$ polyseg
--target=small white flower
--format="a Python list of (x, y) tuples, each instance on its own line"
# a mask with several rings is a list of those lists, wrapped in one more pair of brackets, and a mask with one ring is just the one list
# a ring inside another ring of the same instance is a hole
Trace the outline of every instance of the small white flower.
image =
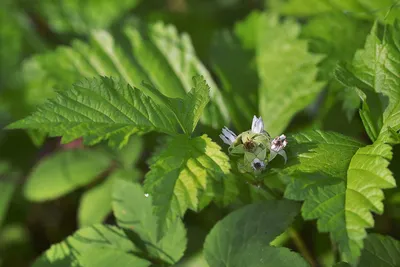
[(259, 133), (259, 134), (263, 132), (264, 130), (264, 125), (263, 121), (261, 117), (257, 118), (255, 115), (253, 118), (251, 130), (254, 133)]
[(257, 158), (255, 158), (252, 163), (252, 167), (255, 171), (259, 171), (265, 169), (266, 166), (264, 162)]
[(146, 193), (144, 195), (146, 198), (150, 196), (148, 195), (150, 194)]
[(283, 134), (273, 139), (271, 143), (271, 150), (278, 152), (285, 148), (287, 144), (287, 140), (285, 135)]
[(270, 154), (269, 161), (273, 160), (276, 156), (278, 154), (282, 156), (284, 159), (286, 164), (287, 160), (287, 156), (285, 151), (284, 150), (284, 149), (288, 143), (285, 135), (283, 134), (275, 138), (271, 141)]
[(237, 137), (235, 133), (230, 130), (226, 127), (225, 126), (222, 130), (222, 134), (219, 135), (221, 139), (222, 139), (225, 144), (230, 145), (235, 141)]

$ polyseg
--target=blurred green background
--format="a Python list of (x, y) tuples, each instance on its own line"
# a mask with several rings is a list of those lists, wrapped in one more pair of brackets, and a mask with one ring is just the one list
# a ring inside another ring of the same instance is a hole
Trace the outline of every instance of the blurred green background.
[[(351, 60), (356, 50), (364, 45), (365, 39), (374, 21), (392, 21), (400, 16), (400, 10), (396, 1), (388, 0), (351, 1), (299, 0), (163, 0), (2, 0), (0, 4), (0, 129), (9, 123), (22, 118), (34, 110), (36, 106), (53, 95), (55, 89), (68, 87), (86, 73), (78, 67), (80, 58), (69, 47), (88, 55), (102, 48), (96, 45), (95, 33), (100, 29), (107, 29), (114, 37), (115, 42), (123, 47), (127, 43), (120, 31), (127, 23), (146, 24), (161, 21), (175, 26), (179, 32), (185, 32), (189, 34), (198, 57), (216, 78), (218, 84), (223, 84), (212, 67), (214, 62), (231, 66), (233, 72), (238, 73), (238, 84), (229, 94), (240, 94), (247, 90), (257, 89), (257, 78), (247, 74), (252, 65), (225, 57), (219, 47), (222, 31), (232, 29), (237, 22), (241, 21), (254, 11), (267, 9), (299, 22), (301, 26), (300, 39), (308, 41), (310, 52), (325, 55), (319, 66), (318, 79), (326, 81), (325, 88), (312, 104), (293, 118), (286, 132), (293, 132), (310, 128), (336, 131), (369, 142), (356, 111), (359, 101), (354, 93), (347, 90), (334, 80), (333, 71), (338, 62)], [(28, 266), (32, 261), (52, 244), (61, 241), (81, 226), (104, 220), (108, 223), (114, 223), (113, 217), (109, 215), (110, 209), (108, 195), (110, 181), (118, 177), (141, 181), (148, 170), (146, 161), (163, 140), (159, 135), (149, 134), (144, 137), (133, 137), (123, 150), (114, 150), (102, 144), (90, 149), (84, 148), (80, 139), (63, 146), (58, 138), (46, 138), (43, 133), (32, 131), (10, 131), (0, 130), (0, 265), (10, 267)], [(211, 227), (231, 209), (223, 209), (211, 205), (200, 213), (188, 212), (184, 219), (188, 228), (189, 244), (182, 266), (205, 266), (199, 254), (205, 237)], [(385, 213), (376, 218), (376, 231), (400, 239), (400, 192), (396, 190), (386, 191)], [(329, 266), (333, 259), (327, 234), (317, 234), (314, 222), (298, 221), (298, 227), (315, 257), (319, 259), (322, 266)], [(81, 179), (81, 186), (56, 185), (52, 188), (43, 187), (47, 179)], [(398, 181), (400, 180), (400, 147), (394, 148), (394, 158), (390, 167)], [(205, 132), (217, 142), (219, 129), (205, 127), (197, 130)], [(292, 247), (291, 241), (283, 236), (281, 241)]]

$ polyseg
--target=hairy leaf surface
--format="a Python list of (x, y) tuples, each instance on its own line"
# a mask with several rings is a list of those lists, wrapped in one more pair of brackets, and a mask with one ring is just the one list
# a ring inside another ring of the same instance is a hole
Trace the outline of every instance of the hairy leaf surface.
[[(343, 259), (352, 263), (357, 261), (363, 246), (363, 240), (366, 236), (365, 228), (373, 227), (374, 221), (370, 211), (380, 214), (383, 212), (383, 194), (382, 189), (395, 187), (395, 181), (387, 167), (391, 158), (391, 146), (381, 143), (377, 143), (363, 147), (360, 143), (336, 134), (330, 136), (325, 133), (318, 133), (325, 138), (318, 141), (318, 135), (306, 134), (311, 144), (315, 137), (314, 148), (304, 150), (298, 156), (300, 162), (288, 167), (282, 171), (290, 176), (290, 181), (285, 193), (285, 197), (297, 200), (305, 200), (302, 210), (302, 214), (305, 219), (318, 219), (318, 229), (323, 232), (330, 232), (333, 238), (338, 244)], [(301, 147), (301, 143), (292, 144), (294, 152)], [(295, 140), (305, 140), (303, 134), (294, 136)], [(307, 164), (312, 161), (312, 165)]]
[(172, 111), (168, 108), (164, 106), (156, 104), (152, 99), (145, 95), (138, 88), (133, 88), (125, 83), (117, 81), (111, 78), (102, 77), (85, 80), (79, 83), (75, 84), (74, 88), (64, 92), (60, 92), (55, 99), (49, 100), (30, 116), (24, 119), (11, 124), (8, 128), (13, 129), (17, 128), (34, 129), (40, 129), (49, 133), (53, 136), (62, 136), (64, 142), (68, 142), (83, 136), (86, 144), (94, 144), (105, 139), (110, 139), (110, 144), (114, 146), (120, 146), (126, 143), (130, 135), (136, 133), (145, 133), (151, 131), (158, 131), (170, 134), (174, 134), (176, 131), (177, 123)]
[(62, 242), (53, 245), (37, 259), (33, 265), (33, 267), (63, 266), (84, 267), (82, 259), (85, 257), (85, 252), (95, 248), (112, 249), (116, 249), (122, 252), (136, 252), (138, 251), (122, 230), (113, 226), (101, 225), (96, 225), (85, 228), (79, 230)]
[(191, 209), (197, 211), (206, 205), (214, 198), (227, 202), (236, 196), (235, 184), (232, 177), (229, 174), (230, 166), (228, 158), (224, 153), (220, 151), (220, 147), (205, 135), (191, 139), (185, 136), (178, 136), (168, 141), (164, 148), (154, 155), (150, 162), (150, 172), (147, 173), (144, 187), (146, 192), (152, 195), (156, 213), (159, 217), (161, 223), (167, 223), (176, 217), (183, 216), (187, 209)]
[(33, 57), (24, 64), (23, 70), (26, 87), (26, 100), (33, 105), (42, 103), (45, 99), (54, 95), (53, 87), (59, 90), (64, 90), (83, 77), (90, 78), (97, 75), (117, 77), (126, 81), (132, 87), (137, 88), (160, 104), (151, 87), (155, 87), (157, 91), (169, 97), (176, 98), (183, 98), (196, 84), (192, 77), (202, 75), (210, 88), (211, 102), (206, 108), (202, 118), (202, 122), (213, 127), (220, 127), (229, 119), (226, 108), (217, 86), (209, 73), (203, 65), (197, 58), (188, 34), (179, 35), (174, 26), (158, 23), (146, 26), (140, 23), (129, 23), (124, 27), (123, 34), (112, 36), (109, 32), (102, 30), (95, 30), (91, 32), (89, 44), (78, 40), (73, 41), (71, 47), (59, 47), (54, 51)]

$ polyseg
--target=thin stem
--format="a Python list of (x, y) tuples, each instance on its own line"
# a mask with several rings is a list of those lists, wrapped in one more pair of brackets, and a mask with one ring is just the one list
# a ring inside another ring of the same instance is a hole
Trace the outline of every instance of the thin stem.
[(317, 265), (310, 252), (304, 242), (302, 238), (297, 231), (297, 230), (292, 227), (289, 227), (288, 232), (289, 235), (293, 241), (296, 247), (303, 257), (309, 262), (312, 267), (316, 267)]

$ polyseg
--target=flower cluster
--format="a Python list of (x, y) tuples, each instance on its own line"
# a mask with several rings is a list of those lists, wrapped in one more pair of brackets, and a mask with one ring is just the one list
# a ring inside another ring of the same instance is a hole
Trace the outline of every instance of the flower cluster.
[(284, 149), (288, 143), (285, 135), (281, 135), (272, 139), (270, 135), (264, 129), (264, 124), (262, 118), (254, 116), (253, 118), (251, 130), (246, 131), (237, 136), (236, 134), (226, 127), (223, 128), (220, 137), (229, 147), (228, 152), (229, 150), (230, 155), (238, 157), (238, 167), (240, 172), (253, 172), (256, 174), (260, 173), (266, 168), (267, 164), (279, 154), (283, 157), (286, 164), (287, 158)]

